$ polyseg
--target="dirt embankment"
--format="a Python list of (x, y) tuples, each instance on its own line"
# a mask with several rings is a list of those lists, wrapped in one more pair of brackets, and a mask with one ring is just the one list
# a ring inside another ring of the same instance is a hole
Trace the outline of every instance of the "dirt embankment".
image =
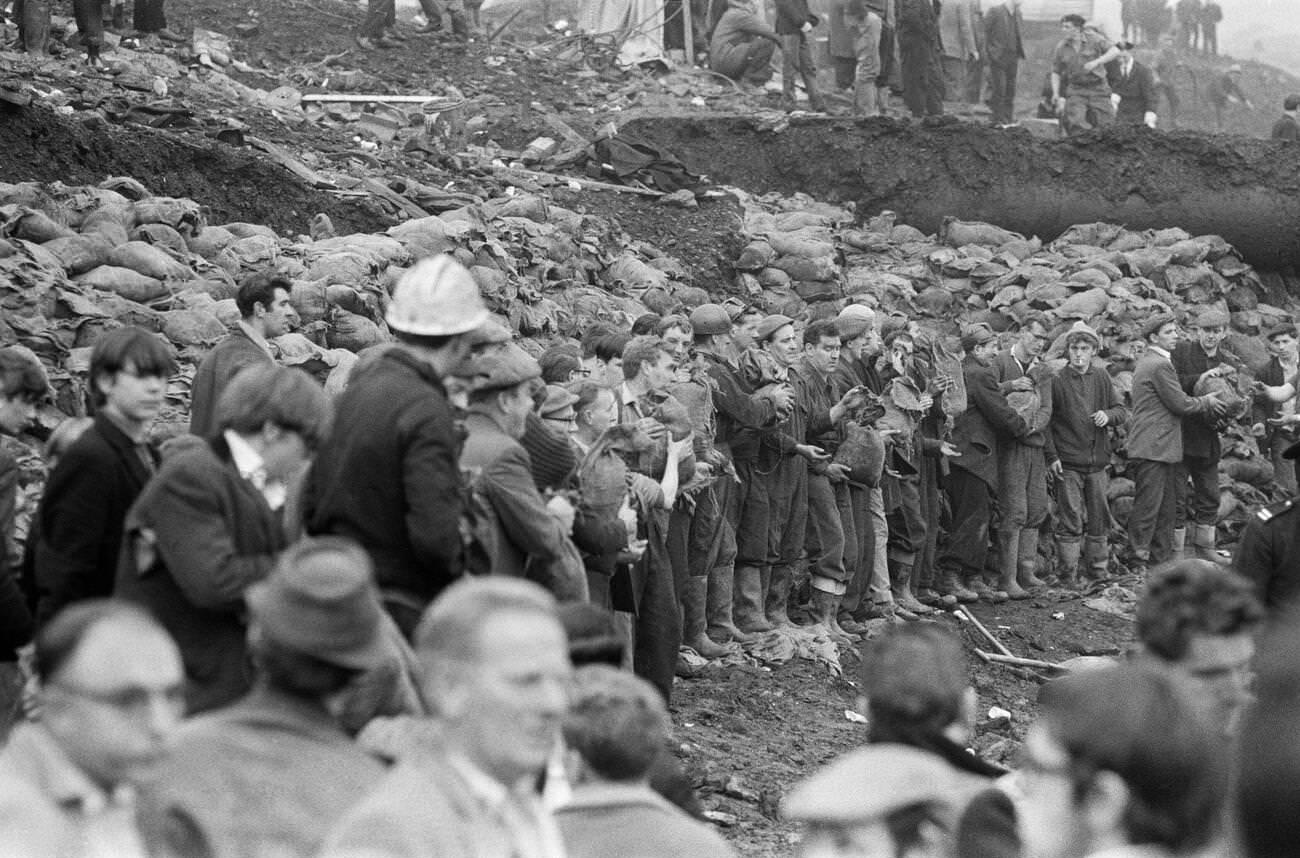
[(756, 191), (805, 192), (819, 199), (857, 202), (861, 213), (896, 210), (902, 220), (927, 232), (935, 232), (944, 216), (986, 221), (1049, 240), (1073, 224), (1097, 221), (1120, 222), (1132, 228), (1182, 227), (1193, 234), (1221, 234), (1259, 268), (1271, 270), (1300, 266), (1300, 148), (1273, 141), (1208, 136), (1189, 132), (1159, 133), (1120, 128), (1069, 140), (1040, 140), (1023, 131), (1006, 132), (943, 118), (922, 123), (796, 118), (776, 132), (744, 116), (682, 119), (638, 119), (624, 127), (626, 132), (673, 151), (690, 169), (707, 174), (715, 181)]

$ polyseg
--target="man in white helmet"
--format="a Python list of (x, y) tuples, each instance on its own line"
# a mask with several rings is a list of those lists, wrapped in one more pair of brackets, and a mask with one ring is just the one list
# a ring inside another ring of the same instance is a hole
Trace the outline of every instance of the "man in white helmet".
[(371, 554), (384, 605), (409, 638), (424, 607), (461, 573), (461, 478), (458, 464), (461, 442), (443, 380), (470, 352), (469, 335), (488, 321), (488, 313), (470, 273), (447, 254), (421, 260), (396, 285), (385, 319), (398, 342), (374, 360), (361, 364), (336, 402), (335, 430), (321, 448), (303, 494), (306, 528), (310, 534), (336, 534), (356, 540)]

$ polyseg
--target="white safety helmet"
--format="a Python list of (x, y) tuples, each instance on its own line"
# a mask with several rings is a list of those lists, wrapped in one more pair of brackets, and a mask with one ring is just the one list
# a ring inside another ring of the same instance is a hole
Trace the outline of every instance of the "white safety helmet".
[(420, 336), (448, 336), (467, 333), (480, 327), (490, 317), (477, 285), (469, 271), (448, 254), (440, 254), (419, 261), (402, 275), (395, 288), (386, 313), (387, 324), (393, 330)]

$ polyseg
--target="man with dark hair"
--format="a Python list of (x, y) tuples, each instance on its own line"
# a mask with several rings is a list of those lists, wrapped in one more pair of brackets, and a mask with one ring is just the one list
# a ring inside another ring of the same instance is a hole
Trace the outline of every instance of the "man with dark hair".
[(1110, 116), (1109, 89), (1106, 78), (1105, 65), (1118, 57), (1119, 51), (1099, 30), (1087, 27), (1083, 16), (1069, 13), (1060, 20), (1064, 38), (1056, 47), (1052, 60), (1050, 79), (1052, 102), (1058, 113), (1062, 129), (1068, 136), (1100, 127), (1108, 122)]
[(288, 542), (280, 512), (285, 500), (284, 485), (328, 433), (329, 403), (317, 381), (299, 370), (275, 365), (247, 367), (228, 384), (217, 407), (217, 435), (171, 455), (132, 507), (124, 522), (127, 544), (118, 569), (115, 595), (146, 605), (177, 640), (186, 666), (188, 710), (192, 713), (217, 708), (235, 700), (249, 689), (244, 595), (248, 587), (265, 577)]
[(274, 362), (275, 356), (269, 340), (289, 332), (298, 318), (291, 302), (292, 284), (288, 279), (276, 274), (259, 273), (247, 276), (241, 284), (235, 300), (241, 316), (235, 330), (210, 350), (197, 368), (191, 387), (190, 433), (207, 438), (215, 428), (215, 409), (222, 390), (241, 369), (248, 365)]
[(1206, 97), (1214, 107), (1216, 119), (1216, 130), (1223, 131), (1225, 114), (1231, 104), (1243, 104), (1247, 110), (1254, 110), (1254, 105), (1239, 84), (1244, 70), (1240, 64), (1233, 64), (1224, 72), (1213, 77), (1207, 88)]
[(1266, 451), (1274, 469), (1274, 480), (1290, 497), (1297, 494), (1297, 475), (1293, 462), (1284, 457), (1285, 451), (1295, 443), (1297, 426), (1300, 426), (1300, 418), (1297, 414), (1296, 382), (1300, 374), (1300, 355), (1296, 352), (1300, 341), (1295, 323), (1277, 324), (1265, 332), (1270, 358), (1262, 370), (1258, 371), (1253, 387), (1252, 428), (1257, 438), (1262, 432), (1262, 438), (1259, 443), (1261, 452)]
[(1047, 858), (1084, 858), (1088, 856), (1144, 855), (1153, 858), (1196, 854), (1212, 844), (1220, 828), (1226, 795), (1228, 764), (1225, 744), (1198, 715), (1195, 704), (1181, 677), (1150, 665), (1128, 664), (1077, 673), (1045, 685), (1040, 696), (1042, 714), (1027, 733), (1022, 770), (1024, 798), (1019, 807), (1026, 854)]
[(1183, 459), (1183, 418), (1190, 414), (1209, 414), (1222, 408), (1221, 399), (1214, 393), (1192, 398), (1183, 390), (1172, 360), (1172, 354), (1181, 336), (1177, 321), (1171, 313), (1154, 313), (1141, 327), (1147, 347), (1135, 367), (1131, 396), (1131, 414), (1126, 442), (1129, 474), (1136, 487), (1135, 501), (1127, 524), (1130, 559), (1135, 568), (1143, 569), (1153, 563), (1158, 564), (1174, 558), (1176, 509), (1179, 491), (1179, 469)]
[(20, 724), (0, 755), (0, 827), (5, 855), (24, 856), (112, 855), (116, 858), (143, 858), (148, 853), (135, 821), (133, 789), (148, 779), (154, 767), (164, 759), (171, 736), (180, 722), (183, 709), (182, 668), (177, 648), (157, 622), (140, 608), (117, 601), (87, 599), (70, 606), (43, 626), (36, 640), (36, 669), (40, 682), (40, 720)]
[(423, 259), (403, 275), (388, 307), (387, 322), (399, 342), (356, 372), (336, 403), (335, 430), (323, 445), (306, 481), (303, 504), (306, 529), (311, 534), (335, 533), (358, 541), (372, 556), (383, 601), (406, 635), (412, 633), (424, 606), (462, 572), (460, 438), (443, 379), (470, 354), (469, 334), (488, 322), (488, 313), (471, 274), (448, 254)]
[(709, 51), (710, 69), (746, 87), (760, 87), (772, 77), (771, 60), (775, 49), (782, 46), (781, 37), (763, 22), (758, 15), (755, 0), (727, 0), (726, 9), (716, 24), (710, 38)]
[(538, 359), (543, 381), (549, 384), (565, 385), (586, 377), (589, 373), (583, 368), (581, 347), (568, 344), (560, 344), (548, 348)]
[(1297, 122), (1297, 113), (1300, 109), (1300, 94), (1291, 94), (1286, 97), (1283, 104), (1283, 116), (1276, 121), (1272, 128), (1271, 138), (1295, 142), (1300, 141), (1300, 126)]
[(564, 850), (553, 818), (540, 804), (535, 785), (556, 745), (567, 709), (572, 670), (554, 599), (534, 583), (514, 578), (491, 576), (464, 579), (443, 591), (422, 618), (414, 641), (422, 688), (435, 714), (413, 749), (401, 758), (366, 797), (334, 823), (320, 854), (325, 858), (420, 858), (435, 855), (445, 858), (517, 855), (560, 858)]
[(383, 765), (350, 739), (329, 704), (363, 673), (389, 663), (390, 651), (385, 639), (385, 618), (373, 585), (370, 559), (358, 546), (335, 536), (300, 542), (285, 552), (268, 578), (247, 589), (249, 653), (256, 668), (253, 688), (244, 698), (224, 709), (188, 721), (179, 732), (167, 759), (143, 792), (141, 819), (152, 840), (172, 855), (206, 855), (215, 858), (238, 858), (274, 849), (283, 856), (313, 857), (323, 841), (322, 821), (334, 819), (356, 803), (383, 774)]
[(555, 814), (569, 858), (602, 858), (634, 852), (646, 858), (675, 858), (686, 855), (704, 858), (725, 858), (734, 854), (724, 840), (707, 825), (694, 820), (649, 788), (648, 778), (668, 739), (670, 721), (666, 707), (654, 688), (643, 680), (609, 665), (593, 665), (577, 669), (570, 709), (563, 726), (564, 739), (577, 765), (572, 798)]
[(592, 346), (595, 366), (590, 377), (597, 383), (610, 388), (616, 388), (624, 382), (623, 359), (624, 351), (634, 338), (632, 334), (624, 331), (614, 331), (597, 338)]
[(1187, 559), (1163, 567), (1152, 574), (1136, 610), (1137, 635), (1147, 654), (1185, 674), (1200, 691), (1199, 697), (1211, 722), (1228, 735), (1235, 734), (1245, 705), (1250, 702), (1251, 662), (1255, 653), (1254, 634), (1263, 622), (1264, 610), (1250, 582), (1233, 571), (1208, 561)]
[(160, 338), (137, 327), (122, 327), (101, 337), (92, 350), (89, 379), (96, 421), (69, 449), (51, 472), (36, 514), (40, 537), (35, 554), (38, 624), (47, 620), (65, 606), (82, 599), (107, 596), (112, 594), (126, 513), (158, 466), (157, 452), (146, 438), (163, 404), (168, 377), (177, 369), (168, 345)]
[(1116, 43), (1119, 53), (1119, 57), (1109, 81), (1112, 93), (1111, 98), (1117, 124), (1144, 125), (1150, 128), (1156, 128), (1159, 95), (1154, 74), (1150, 68), (1134, 58), (1133, 52), (1135, 45), (1127, 40)]

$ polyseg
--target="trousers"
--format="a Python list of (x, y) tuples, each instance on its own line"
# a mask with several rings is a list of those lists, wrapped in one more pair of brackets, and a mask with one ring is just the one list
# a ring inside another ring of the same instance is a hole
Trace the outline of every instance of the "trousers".
[(939, 553), (938, 567), (946, 571), (979, 574), (984, 570), (989, 550), (989, 533), (993, 498), (991, 487), (979, 477), (960, 467), (953, 467), (948, 476), (947, 485), (952, 517), (952, 524), (947, 543)]
[(1178, 464), (1139, 459), (1134, 459), (1128, 464), (1135, 484), (1134, 504), (1128, 522), (1129, 547), (1134, 558), (1156, 564), (1161, 563), (1171, 558), (1176, 513), (1178, 484)]
[(1058, 509), (1057, 536), (1066, 540), (1077, 540), (1084, 536), (1103, 538), (1109, 535), (1110, 517), (1107, 495), (1109, 481), (1105, 470), (1086, 472), (1066, 468), (1057, 484), (1057, 499)]

